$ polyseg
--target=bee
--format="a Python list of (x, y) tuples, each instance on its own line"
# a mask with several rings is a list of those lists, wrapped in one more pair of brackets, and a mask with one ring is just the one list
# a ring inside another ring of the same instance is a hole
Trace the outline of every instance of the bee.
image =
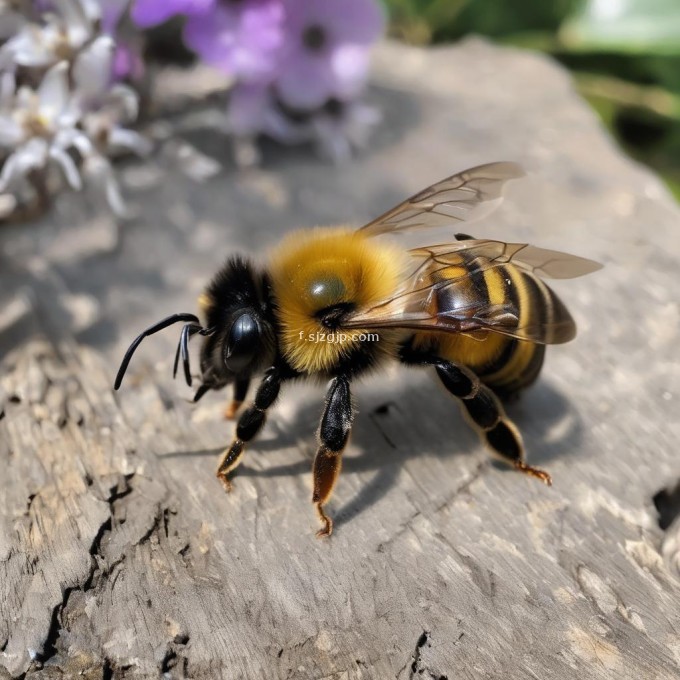
[(504, 183), (525, 173), (513, 162), (496, 162), (472, 168), (447, 178), (418, 193), (358, 230), (343, 227), (317, 228), (290, 233), (272, 252), (263, 268), (240, 256), (230, 258), (198, 299), (204, 322), (192, 313), (175, 314), (146, 329), (127, 349), (114, 384), (118, 390), (133, 354), (144, 338), (179, 322), (183, 323), (172, 372), (175, 377), (181, 359), (187, 385), (192, 383), (187, 342), (194, 334), (204, 337), (200, 353), (201, 383), (193, 397), (196, 402), (208, 391), (234, 386), (226, 416), (234, 416), (247, 395), (252, 377), (261, 376), (253, 401), (240, 413), (232, 443), (223, 453), (216, 475), (226, 490), (231, 490), (230, 475), (243, 459), (245, 447), (260, 432), (284, 382), (310, 378), (329, 383), (318, 432), (318, 448), (313, 465), (313, 503), (322, 527), (316, 536), (330, 536), (334, 523), (324, 510), (337, 481), (353, 422), (352, 382), (392, 361), (432, 369), (445, 388), (462, 406), (466, 416), (493, 454), (520, 471), (551, 485), (550, 474), (527, 463), (521, 434), (505, 412), (502, 401), (520, 393), (536, 380), (543, 365), (546, 345), (568, 342), (575, 336), (576, 326), (567, 308), (541, 278), (574, 278), (597, 270), (602, 266), (588, 259), (518, 243), (508, 243), (457, 234), (452, 242), (406, 249), (377, 237), (446, 226), (476, 218), (501, 200)]

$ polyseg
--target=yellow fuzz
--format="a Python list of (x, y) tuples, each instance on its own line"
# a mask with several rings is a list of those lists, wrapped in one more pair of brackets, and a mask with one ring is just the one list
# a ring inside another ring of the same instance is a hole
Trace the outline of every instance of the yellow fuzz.
[[(322, 309), (336, 304), (352, 303), (358, 311), (364, 311), (377, 303), (393, 296), (398, 286), (405, 259), (403, 252), (389, 245), (365, 237), (362, 233), (344, 228), (316, 228), (290, 234), (271, 255), (269, 270), (272, 276), (273, 290), (282, 327), (280, 340), (283, 355), (296, 370), (308, 373), (328, 371), (362, 342), (356, 336), (372, 331), (368, 329), (337, 330), (329, 342), (328, 334), (333, 332), (326, 329), (314, 315)], [(337, 335), (342, 332), (355, 337), (339, 341)]]
[(214, 301), (208, 293), (204, 291), (199, 295), (198, 302), (199, 309), (205, 318), (209, 311), (214, 305)]

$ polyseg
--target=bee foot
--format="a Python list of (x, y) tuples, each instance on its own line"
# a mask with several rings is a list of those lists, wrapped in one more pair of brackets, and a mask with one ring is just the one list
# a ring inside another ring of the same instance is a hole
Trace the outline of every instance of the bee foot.
[(333, 529), (333, 520), (328, 516), (324, 512), (320, 504), (317, 504), (316, 507), (317, 513), (323, 525), (323, 527), (316, 533), (316, 537), (319, 538), (329, 537), (332, 533)]
[(226, 474), (218, 472), (216, 475), (222, 486), (227, 493), (230, 493), (233, 489), (233, 484), (228, 478)]
[(552, 486), (552, 480), (551, 475), (547, 472), (538, 468), (533, 467), (526, 464), (522, 462), (515, 462), (515, 468), (520, 471), (533, 477), (538, 479), (544, 483), (548, 486)]

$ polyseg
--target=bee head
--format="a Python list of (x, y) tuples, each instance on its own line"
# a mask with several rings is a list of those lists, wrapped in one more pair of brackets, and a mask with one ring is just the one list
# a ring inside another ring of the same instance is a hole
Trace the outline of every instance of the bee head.
[(237, 310), (223, 343), (222, 348), (223, 359), (225, 366), (229, 372), (237, 375), (253, 373), (253, 369), (262, 353), (263, 335), (260, 319), (254, 310)]
[(250, 376), (270, 364), (274, 356), (276, 347), (274, 324), (269, 297), (269, 285), (265, 274), (259, 271), (248, 261), (240, 257), (235, 257), (228, 260), (209, 285), (200, 300), (200, 305), (207, 322), (207, 327), (216, 329), (215, 334), (204, 341), (201, 363), (204, 381), (216, 388)]

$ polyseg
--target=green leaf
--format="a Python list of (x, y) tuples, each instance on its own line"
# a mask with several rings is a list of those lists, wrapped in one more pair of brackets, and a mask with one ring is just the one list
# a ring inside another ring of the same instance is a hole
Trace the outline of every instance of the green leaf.
[(564, 23), (560, 30), (560, 38), (566, 47), (576, 50), (619, 52), (637, 54), (680, 55), (680, 0), (586, 0), (572, 17)]

